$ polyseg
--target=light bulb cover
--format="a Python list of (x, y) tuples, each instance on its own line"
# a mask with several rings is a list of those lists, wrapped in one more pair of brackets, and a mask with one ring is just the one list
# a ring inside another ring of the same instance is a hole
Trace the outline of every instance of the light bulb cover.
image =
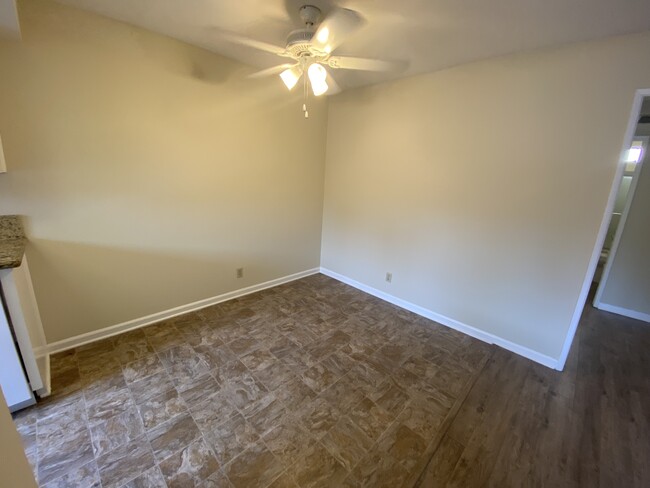
[(294, 66), (294, 67), (287, 69), (280, 74), (280, 76), (285, 85), (289, 90), (293, 89), (301, 77), (303, 72), (299, 66)]
[(319, 96), (327, 92), (328, 88), (326, 81), (327, 76), (327, 72), (323, 66), (317, 63), (309, 65), (308, 74), (313, 92), (315, 96)]
[(326, 43), (329, 37), (329, 28), (326, 26), (319, 30), (317, 37), (317, 40), (321, 43)]

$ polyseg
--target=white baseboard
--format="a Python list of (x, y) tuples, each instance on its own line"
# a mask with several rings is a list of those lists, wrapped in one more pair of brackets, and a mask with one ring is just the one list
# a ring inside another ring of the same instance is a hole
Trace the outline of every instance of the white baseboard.
[(650, 323), (650, 314), (648, 314), (628, 309), (600, 302), (596, 307), (597, 308), (604, 311), (613, 313), (631, 318)]
[(557, 369), (558, 361), (550, 357), (440, 314), (434, 312), (361, 283), (325, 268), (315, 268), (276, 279), (184, 305), (73, 337), (49, 344), (35, 352), (37, 357), (60, 352), (136, 329), (180, 315), (286, 283), (318, 273), (323, 274), (383, 300), (487, 343), (496, 345), (550, 368)]
[(50, 362), (50, 358), (49, 354), (45, 352), (42, 356), (36, 358), (39, 365), (39, 370), (41, 374), (41, 378), (43, 379), (43, 387), (35, 391), (35, 392), (40, 398), (44, 398), (50, 395), (51, 391), (51, 381)]
[(57, 353), (136, 329), (180, 315), (243, 296), (319, 273), (319, 268), (314, 268), (265, 282), (212, 297), (132, 320), (48, 344), (46, 351), (38, 351), (41, 355)]
[(325, 268), (321, 267), (319, 271), (323, 274), (383, 300), (405, 309), (436, 322), (480, 340), (489, 344), (494, 344), (533, 361), (553, 369), (558, 369), (559, 364), (558, 360), (502, 338), (463, 323), (456, 320), (434, 312), (412, 303), (396, 297)]

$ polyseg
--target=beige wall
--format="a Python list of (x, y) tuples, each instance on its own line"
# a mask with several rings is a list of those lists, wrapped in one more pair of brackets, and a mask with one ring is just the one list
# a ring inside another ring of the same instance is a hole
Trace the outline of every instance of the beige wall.
[[(19, 3), (23, 42), (0, 42), (0, 128), (9, 172), (0, 176), (0, 213), (27, 215), (30, 266), (48, 343), (319, 266), (326, 122), (326, 102), (312, 102), (309, 121), (302, 118), (300, 95), (289, 95), (278, 80), (245, 80), (252, 69), (194, 47), (114, 21), (46, 1), (32, 0)], [(245, 267), (245, 278), (235, 280), (235, 268)]]
[[(357, 281), (552, 358), (559, 358), (595, 244), (617, 165), (636, 88), (650, 88), (650, 65), (638, 61), (650, 57), (650, 33), (500, 58), (377, 86), (345, 92), (330, 101), (329, 111), (324, 214), (321, 265)], [(383, 281), (387, 270), (393, 273), (392, 285)]]
[(29, 488), (37, 486), (34, 478), (33, 473), (25, 454), (21, 440), (11, 416), (1, 389), (0, 390), (0, 460), (0, 479), (3, 487)]
[(630, 207), (616, 252), (611, 265), (600, 299), (600, 303), (620, 308), (650, 317), (650, 171), (648, 167), (650, 160), (646, 152)]
[[(47, 1), (33, 0), (19, 4), (24, 42), (0, 41), (0, 127), (10, 172), (0, 176), (0, 212), (27, 215), (30, 266), (49, 343), (233, 290), (318, 266), (323, 224), (321, 265), (375, 288), (554, 358), (559, 356), (603, 215), (635, 89), (650, 86), (650, 65), (637, 62), (650, 54), (649, 33), (501, 58), (341, 94), (330, 102), (328, 125), (326, 101), (314, 102), (308, 122), (301, 117), (299, 97), (288, 95), (279, 82), (245, 80), (250, 68), (174, 40)], [(323, 177), (327, 130), (327, 169), (323, 212)], [(235, 268), (244, 266), (245, 279), (235, 280)], [(393, 272), (393, 284), (384, 283), (385, 272)]]

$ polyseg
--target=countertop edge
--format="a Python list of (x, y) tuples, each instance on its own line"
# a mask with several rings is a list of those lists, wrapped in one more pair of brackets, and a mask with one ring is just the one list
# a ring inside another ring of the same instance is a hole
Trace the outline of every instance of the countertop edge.
[(0, 270), (16, 268), (21, 266), (27, 242), (20, 216), (16, 215), (2, 215), (0, 218)]

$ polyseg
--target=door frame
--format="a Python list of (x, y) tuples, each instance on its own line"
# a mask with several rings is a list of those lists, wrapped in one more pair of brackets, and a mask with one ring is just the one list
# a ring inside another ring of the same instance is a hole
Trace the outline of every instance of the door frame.
[(576, 306), (556, 369), (563, 370), (581, 317), (586, 303), (587, 298), (600, 256), (612, 215), (617, 193), (624, 174), (626, 155), (634, 137), (640, 114), (641, 108), (644, 98), (650, 97), (650, 88), (636, 90), (621, 151), (620, 152), (616, 171), (605, 210), (602, 218), (600, 227)]

